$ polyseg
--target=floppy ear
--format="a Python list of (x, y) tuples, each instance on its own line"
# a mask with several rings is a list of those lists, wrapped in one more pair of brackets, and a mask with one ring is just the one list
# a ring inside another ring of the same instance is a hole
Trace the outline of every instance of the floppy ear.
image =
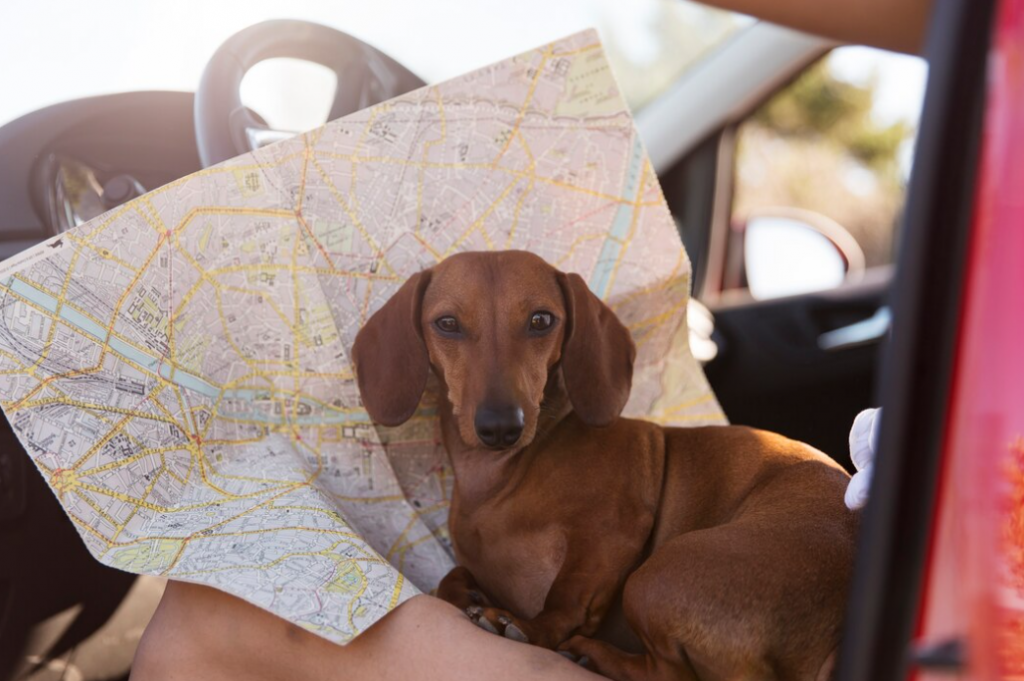
[(371, 317), (357, 334), (352, 351), (352, 358), (364, 407), (374, 421), (387, 426), (397, 426), (408, 420), (416, 410), (425, 388), (429, 372), (429, 357), (422, 334), (420, 317), (423, 294), (430, 279), (430, 271), (426, 270), (414, 275)]
[(558, 273), (558, 279), (566, 302), (567, 322), (561, 362), (563, 375), (569, 399), (580, 418), (590, 426), (608, 426), (619, 416), (629, 397), (636, 349), (629, 331), (597, 296), (593, 294), (579, 275)]

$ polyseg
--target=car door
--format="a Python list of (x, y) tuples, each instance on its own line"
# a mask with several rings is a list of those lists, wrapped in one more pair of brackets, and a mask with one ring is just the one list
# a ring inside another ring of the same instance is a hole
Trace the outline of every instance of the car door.
[(874, 404), (876, 366), (888, 327), (887, 294), (926, 69), (921, 59), (864, 48), (844, 47), (829, 52), (742, 116), (730, 122), (664, 175), (665, 190), (694, 263), (694, 293), (713, 318), (715, 356), (706, 363), (706, 373), (730, 421), (776, 431), (814, 445), (849, 467), (847, 436), (856, 413)]

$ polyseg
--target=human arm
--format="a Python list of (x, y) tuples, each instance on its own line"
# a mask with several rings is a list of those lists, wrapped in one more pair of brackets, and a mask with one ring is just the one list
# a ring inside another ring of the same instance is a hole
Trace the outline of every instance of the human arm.
[(842, 41), (915, 54), (922, 52), (932, 0), (700, 0), (705, 4), (754, 16), (775, 23)]

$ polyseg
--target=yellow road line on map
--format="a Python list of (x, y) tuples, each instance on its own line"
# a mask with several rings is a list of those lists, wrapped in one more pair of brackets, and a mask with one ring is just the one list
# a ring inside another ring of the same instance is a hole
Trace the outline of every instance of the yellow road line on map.
[(134, 506), (133, 508), (126, 517), (124, 522), (119, 525), (115, 524), (116, 529), (113, 535), (107, 540), (107, 548), (109, 549), (113, 542), (115, 542), (130, 522), (138, 512), (140, 507)]
[[(143, 542), (157, 541), (166, 539), (182, 542), (173, 559), (161, 574), (166, 575), (176, 565), (187, 545), (192, 539), (198, 539), (231, 535), (227, 534), (213, 535), (207, 533), (214, 528), (220, 527), (245, 515), (302, 486), (298, 485), (288, 488), (261, 502), (202, 530), (200, 534), (194, 534), (184, 537), (145, 537), (116, 545), (122, 548)], [(209, 508), (211, 504), (203, 504), (178, 510), (194, 510), (198, 508)], [(268, 532), (273, 530), (254, 531), (260, 533)], [(107, 546), (115, 546), (112, 541)]]
[(305, 191), (307, 180), (308, 170), (312, 149), (308, 135), (304, 133), (302, 136), (303, 145), (302, 156), (303, 160), (298, 191), (298, 197), (294, 211), (296, 215), (301, 214), (304, 202)]
[(100, 405), (84, 402), (77, 400), (55, 397), (53, 398), (43, 398), (26, 403), (20, 408), (31, 408), (45, 406), (52, 404), (64, 404), (84, 409), (93, 409), (98, 411), (129, 415), (137, 418), (167, 423), (178, 426), (173, 420), (159, 417), (154, 415), (109, 405)]
[(712, 402), (714, 398), (708, 393), (697, 398), (685, 401), (679, 404), (672, 405), (661, 409), (650, 416), (661, 417), (668, 417), (689, 408), (703, 404)]
[(513, 220), (505, 244), (505, 249), (510, 248), (517, 230), (520, 218), (521, 210), (526, 200), (530, 195), (535, 185), (534, 181), (531, 180), (518, 199), (513, 214)]
[[(430, 88), (435, 97), (440, 119), (441, 131), (440, 138), (424, 142), (421, 156), (424, 163), (429, 161), (428, 157), (432, 147), (442, 144), (446, 141), (447, 133), (446, 118), (442, 99), (439, 88)], [(421, 233), (423, 201), (423, 193), (425, 181), (426, 168), (421, 165), (419, 169), (417, 183), (417, 206), (414, 230), (417, 234)]]
[(412, 542), (408, 543), (403, 546), (396, 552), (398, 563), (397, 567), (400, 575), (404, 567), (405, 558), (409, 551), (425, 543), (432, 541), (436, 541), (437, 537), (433, 533), (428, 533)]
[[(394, 275), (395, 271), (384, 256), (382, 249), (363, 224), (359, 217), (357, 209), (352, 207), (343, 199), (333, 180), (316, 159), (314, 156), (312, 161), (328, 190), (335, 199), (336, 203), (344, 210), (352, 223), (360, 233), (365, 241), (370, 247), (374, 253), (379, 255), (382, 264)], [(353, 191), (350, 200), (358, 206), (358, 201)], [(351, 182), (355, 183), (355, 165), (353, 165)]]
[(258, 366), (258, 362), (246, 355), (236, 342), (228, 326), (227, 317), (224, 311), (222, 295), (219, 288), (214, 288), (214, 294), (218, 316), (224, 336), (224, 338), (237, 355), (244, 363), (250, 367), (254, 367)]
[(611, 309), (617, 312), (627, 305), (640, 298), (676, 287), (684, 288), (689, 292), (689, 274), (681, 274), (679, 271), (685, 261), (685, 253), (681, 251), (671, 277), (660, 281), (655, 285), (636, 290), (625, 296), (609, 302)]
[(95, 537), (109, 547), (110, 545), (110, 539), (101, 534), (90, 524), (66, 509), (65, 511), (69, 517), (76, 525), (89, 534)]
[(326, 493), (331, 497), (339, 501), (357, 503), (365, 503), (369, 504), (376, 503), (387, 503), (401, 501), (407, 499), (403, 494), (399, 494), (375, 497), (355, 497), (342, 495), (330, 492)]
[(564, 52), (553, 52), (550, 57), (554, 58), (565, 57), (577, 55), (583, 53), (597, 49), (601, 47), (600, 43), (593, 43), (583, 47)]
[(627, 327), (632, 331), (659, 323), (677, 315), (681, 309), (686, 308), (687, 301), (675, 303), (670, 309), (657, 315), (640, 320), (631, 324)]
[[(203, 438), (203, 445), (211, 447), (216, 446), (223, 446), (227, 447), (234, 446), (241, 446), (253, 444), (257, 444), (265, 440), (265, 436), (261, 435), (256, 437), (237, 440), (215, 439), (207, 439), (204, 434)], [(214, 417), (211, 421), (220, 417), (219, 415)]]
[(622, 240), (604, 233), (598, 234), (584, 234), (576, 237), (565, 254), (556, 261), (555, 266), (559, 267), (571, 258), (577, 248), (584, 243), (595, 240), (607, 240), (622, 244)]
[(221, 282), (210, 282), (225, 291), (260, 297), (264, 303), (268, 304), (282, 322), (290, 325), (287, 317), (272, 297), (269, 297), (266, 292), (253, 289), (229, 285)]
[(524, 101), (520, 108), (511, 134), (493, 161), (493, 164), (497, 164), (507, 151), (511, 143), (513, 137), (518, 134), (520, 126), (533, 99), (534, 94), (544, 69), (552, 53), (551, 46), (549, 46), (542, 52), (540, 62), (536, 67), (536, 72), (531, 82)]
[[(66, 467), (76, 471), (86, 461), (97, 453), (101, 449), (130, 422), (132, 416), (126, 415), (116, 423), (113, 426), (106, 434), (91, 447), (77, 460), (68, 467)], [(158, 394), (164, 387), (159, 385), (151, 394)]]
[[(324, 268), (319, 268), (304, 266), (298, 266), (297, 271), (303, 273), (361, 279), (388, 281), (401, 281), (405, 279), (396, 275), (384, 275), (340, 270), (334, 271)], [(208, 270), (207, 273), (213, 276), (219, 276), (226, 273), (241, 272), (250, 270), (263, 271), (290, 270), (289, 265), (277, 263), (252, 263), (254, 264), (225, 266)]]
[(107, 218), (82, 238), (87, 241), (91, 241), (104, 231), (112, 224), (117, 221), (127, 213), (134, 210), (134, 206), (130, 202), (114, 210)]
[(255, 208), (249, 208), (226, 206), (199, 206), (191, 209), (179, 222), (172, 231), (182, 231), (197, 217), (203, 215), (229, 215), (259, 217), (281, 217), (295, 220), (295, 212), (287, 209)]
[[(292, 358), (293, 368), (299, 367), (300, 357), (300, 346), (302, 341), (300, 332), (301, 320), (300, 316), (301, 304), (299, 278), (296, 268), (298, 266), (299, 248), (302, 241), (302, 234), (296, 229), (295, 236), (295, 243), (292, 248), (291, 261), (291, 275), (293, 291), (293, 320), (289, 325), (292, 337)], [(297, 396), (292, 402), (292, 422), (297, 421), (299, 400)], [(293, 385), (297, 395), (299, 391), (301, 380), (298, 376), (293, 376)]]
[(505, 188), (502, 192), (466, 230), (456, 240), (445, 252), (445, 257), (455, 252), (462, 243), (475, 231), (479, 230), (483, 236), (485, 240), (489, 242), (489, 238), (483, 228), (484, 223), (502, 201), (508, 196), (519, 181), (519, 179), (515, 179), (508, 185)]
[(137, 268), (111, 253), (108, 249), (97, 246), (87, 239), (80, 237), (74, 232), (67, 232), (64, 236), (72, 243), (77, 246), (87, 248), (96, 253), (99, 257), (117, 264), (123, 268), (133, 272), (138, 272)]
[(161, 216), (151, 201), (150, 195), (142, 195), (139, 202), (148, 209), (156, 227), (159, 233), (166, 232), (168, 229)]
[[(504, 246), (505, 249), (510, 248), (515, 236), (519, 222), (521, 209), (526, 199), (531, 193), (535, 185), (535, 180), (531, 179), (528, 184), (521, 193), (517, 201), (514, 209), (512, 225), (510, 227)], [(516, 135), (523, 149), (529, 158), (528, 170), (530, 175), (535, 175), (536, 165), (536, 160), (524, 136), (518, 131)]]
[(358, 632), (359, 630), (354, 621), (355, 607), (368, 587), (368, 580), (364, 572), (356, 566), (355, 567), (360, 577), (360, 587), (350, 600), (348, 604), (348, 622), (353, 632)]
[(397, 577), (395, 586), (388, 607), (389, 611), (395, 608), (403, 586), (404, 581), (404, 577), (401, 572), (397, 572)]
[(87, 504), (94, 512), (113, 527), (118, 528), (118, 523), (102, 509), (98, 505), (94, 500), (81, 493), (78, 485), (70, 491), (77, 497)]
[(27, 371), (28, 367), (22, 362), (20, 358), (0, 347), (0, 355), (9, 361), (18, 364), (22, 367)]
[[(292, 559), (299, 557), (310, 557), (321, 556), (329, 558), (337, 562), (357, 562), (374, 564), (387, 565), (387, 562), (366, 552), (356, 543), (340, 541), (335, 543), (330, 547), (321, 551), (291, 552), (283, 555), (267, 563), (261, 564), (233, 566), (186, 572), (179, 572), (174, 574), (175, 578), (191, 577), (193, 576), (238, 570), (254, 570), (265, 571)], [(362, 552), (362, 556), (351, 557), (347, 556), (341, 556), (333, 553), (340, 544), (345, 544)]]
[[(415, 167), (461, 170), (466, 169), (478, 169), (491, 170), (515, 177), (530, 180), (615, 203), (633, 205), (634, 200), (590, 189), (533, 173), (488, 163), (472, 164), (432, 162), (428, 163), (393, 157), (366, 157), (354, 155), (345, 155), (326, 152), (316, 152), (319, 157), (344, 159), (353, 163), (364, 164), (371, 164), (376, 163)], [(652, 202), (641, 202), (642, 206), (657, 206), (663, 203), (659, 201)]]
[(188, 451), (184, 445), (171, 445), (167, 446), (141, 449), (140, 452), (132, 456), (114, 460), (94, 467), (78, 471), (78, 475), (79, 479), (126, 466), (148, 457), (174, 451)]
[[(76, 485), (91, 491), (154, 511), (162, 513), (172, 513), (194, 511), (209, 508), (217, 502), (204, 503), (175, 507), (161, 506), (112, 489), (101, 487), (87, 483), (80, 482)], [(305, 486), (305, 483), (282, 483), (280, 484), (272, 484), (269, 488), (243, 495), (227, 495), (227, 501), (237, 501), (256, 498), (263, 495), (281, 490), (283, 494)], [(246, 512), (256, 507), (250, 507)], [(209, 487), (216, 491), (214, 487)]]
[(156, 196), (188, 183), (211, 175), (241, 172), (253, 170), (266, 170), (278, 168), (288, 162), (302, 156), (301, 151), (283, 156), (272, 163), (263, 164), (259, 163), (242, 165), (222, 165), (203, 169), (191, 174), (168, 183), (150, 191), (148, 196)]
[(175, 473), (172, 467), (168, 465), (165, 452), (159, 452), (158, 455), (160, 458), (162, 467), (170, 477), (184, 486), (187, 484), (187, 479)]

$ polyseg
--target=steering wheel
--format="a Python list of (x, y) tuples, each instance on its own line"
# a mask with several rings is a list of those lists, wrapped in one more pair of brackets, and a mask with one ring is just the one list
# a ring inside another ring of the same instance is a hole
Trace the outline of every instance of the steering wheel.
[(195, 127), (199, 157), (204, 168), (252, 150), (268, 139), (277, 140), (290, 135), (272, 130), (241, 102), (240, 86), (245, 73), (256, 63), (271, 58), (290, 57), (318, 63), (332, 69), (337, 76), (337, 86), (328, 121), (405, 93), (424, 85), (422, 80), (384, 53), (340, 31), (318, 24), (297, 20), (271, 20), (254, 25), (235, 34), (220, 46), (204, 70), (194, 102)]

